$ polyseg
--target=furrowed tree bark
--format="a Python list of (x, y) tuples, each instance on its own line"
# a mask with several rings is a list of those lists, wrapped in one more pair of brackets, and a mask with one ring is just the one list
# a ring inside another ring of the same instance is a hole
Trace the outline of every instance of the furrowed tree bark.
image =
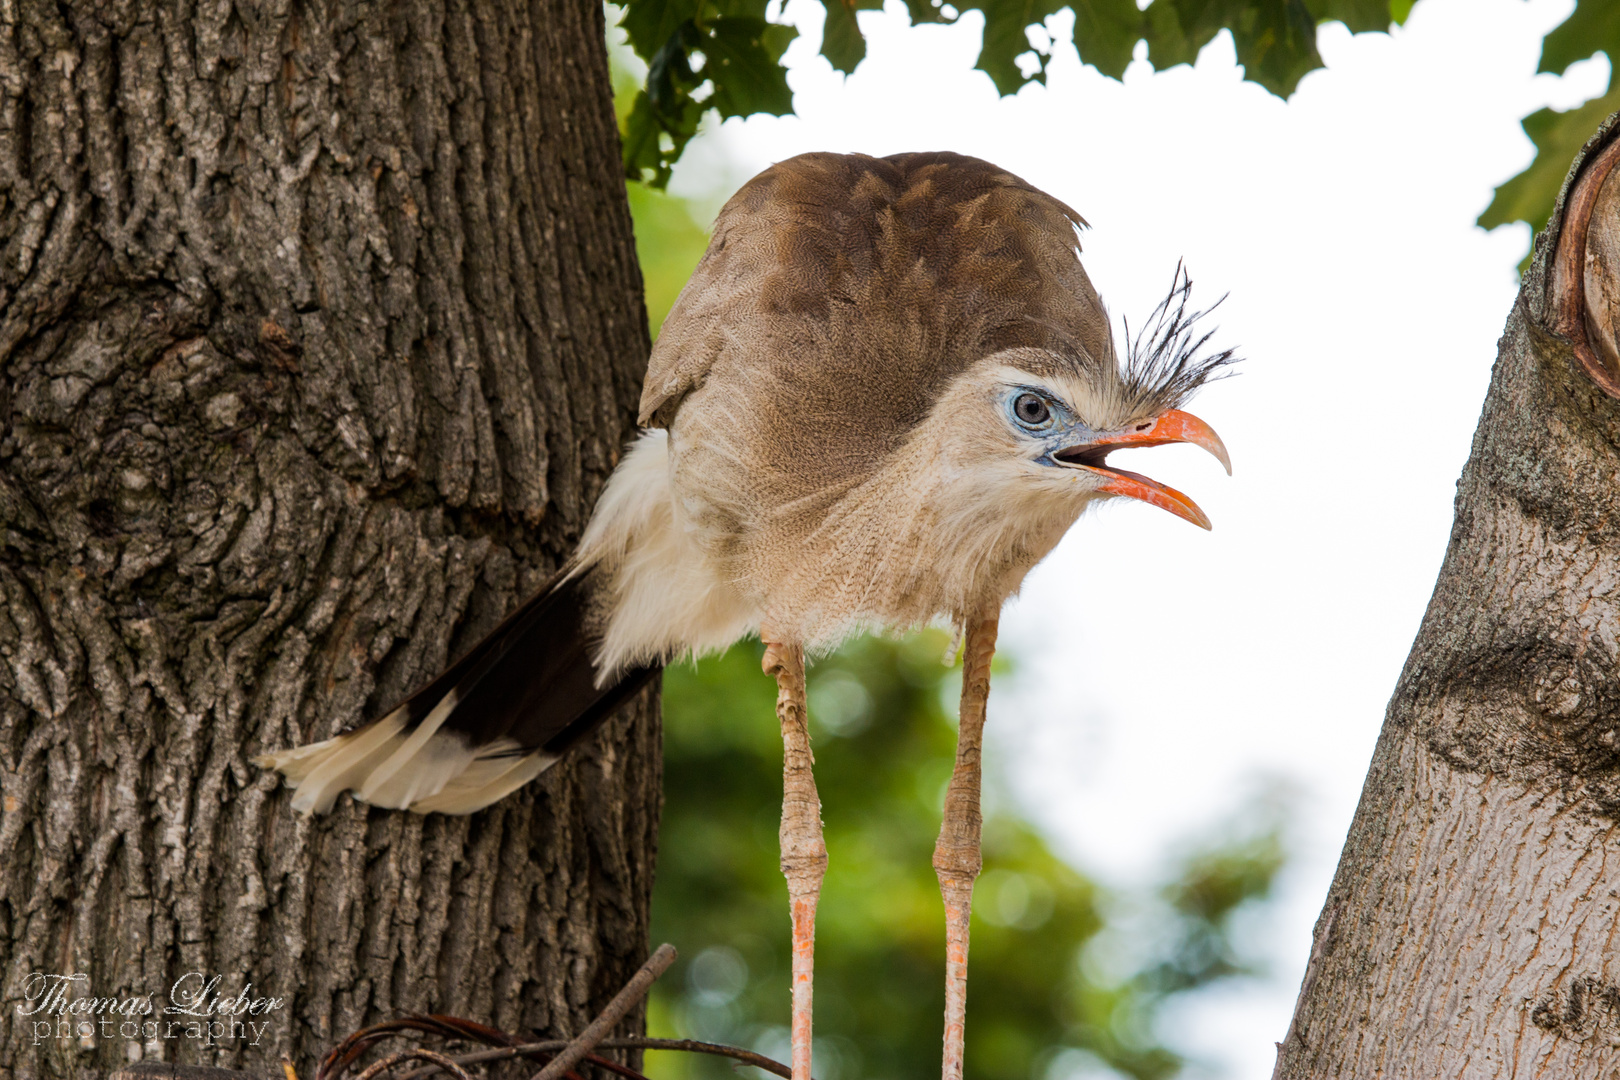
[[(1431, 603), (1389, 708), (1360, 804), (1321, 918), (1293, 1022), (1279, 1050), (1279, 1078), (1375, 1077), (1609, 1080), (1620, 1076), (1620, 604), (1620, 402), (1599, 387), (1616, 387), (1612, 314), (1599, 311), (1604, 282), (1620, 270), (1620, 169), (1610, 175), (1597, 198), (1595, 165), (1620, 134), (1619, 114), (1612, 116), (1579, 157), (1507, 324), (1471, 455), (1459, 483), (1454, 529)], [(1574, 229), (1583, 192), (1596, 200), (1589, 229)], [(1566, 318), (1583, 287), (1593, 308)], [(1594, 241), (1586, 252), (1563, 248), (1576, 235)], [(1586, 337), (1602, 347), (1577, 356)]]
[[(306, 1076), (320, 1050), (357, 1027), (409, 1010), (458, 1014), (517, 1032), (576, 1033), (644, 959), (659, 790), (659, 728), (651, 691), (535, 785), (470, 818), (378, 811), (344, 800), (329, 817), (301, 819), (252, 755), (329, 736), (391, 704), (477, 639), (564, 560), (632, 429), (647, 342), (597, 0), (434, 0), (22, 2), (0, 5), (0, 980), (0, 1077), (98, 1077), (136, 1058), (274, 1073), (285, 1049)], [(280, 999), (252, 1016), (260, 1035), (215, 1034), (162, 1010), (218, 976), (206, 999)], [(85, 974), (66, 999), (145, 1000), (155, 1012), (104, 1023), (50, 1008), (36, 976)]]

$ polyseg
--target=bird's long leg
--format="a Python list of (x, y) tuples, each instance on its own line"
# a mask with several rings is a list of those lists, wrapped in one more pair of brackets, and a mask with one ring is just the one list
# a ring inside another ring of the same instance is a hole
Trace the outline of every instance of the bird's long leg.
[(947, 790), (941, 830), (933, 858), (944, 901), (947, 936), (946, 993), (942, 1080), (962, 1080), (969, 926), (973, 886), (981, 868), (981, 750), (991, 666), (998, 626), (996, 614), (967, 621), (957, 752), (954, 771)]
[(780, 831), (781, 867), (787, 880), (792, 916), (792, 1080), (811, 1080), (812, 1005), (815, 913), (827, 860), (807, 725), (803, 652), (800, 647), (767, 641), (763, 662), (765, 672), (775, 677), (778, 685), (777, 711), (784, 742), (784, 797)]

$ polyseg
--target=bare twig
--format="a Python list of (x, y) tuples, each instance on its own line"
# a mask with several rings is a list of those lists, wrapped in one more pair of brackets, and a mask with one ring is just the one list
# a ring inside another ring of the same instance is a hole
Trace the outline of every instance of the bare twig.
[[(772, 1059), (741, 1048), (699, 1041), (635, 1037), (603, 1038), (646, 993), (653, 981), (669, 967), (677, 955), (672, 945), (661, 946), (594, 1021), (573, 1040), (550, 1040), (521, 1044), (515, 1035), (469, 1020), (449, 1015), (413, 1015), (364, 1028), (348, 1036), (324, 1057), (316, 1074), (317, 1080), (335, 1080), (364, 1052), (385, 1038), (412, 1031), (483, 1043), (498, 1048), (452, 1057), (437, 1055), (424, 1059), (431, 1063), (406, 1074), (401, 1080), (419, 1080), (441, 1070), (440, 1058), (456, 1067), (485, 1062), (556, 1055), (541, 1072), (554, 1069), (557, 1077), (572, 1077), (571, 1067), (583, 1059), (632, 1080), (647, 1080), (633, 1070), (589, 1053), (593, 1049), (658, 1049), (710, 1053), (728, 1057), (790, 1079), (790, 1069)], [(396, 1054), (368, 1070), (359, 1080), (365, 1080), (410, 1058)]]
[(691, 1039), (623, 1038), (603, 1041), (600, 1046), (605, 1049), (651, 1049), (693, 1052), (729, 1057), (741, 1063), (753, 1066), (787, 1080), (791, 1079), (791, 1068), (764, 1055), (738, 1047)]
[(619, 1063), (592, 1053), (584, 1056), (581, 1061), (593, 1064), (628, 1080), (649, 1080), (649, 1078), (637, 1071)]
[[(740, 1063), (756, 1067), (787, 1080), (791, 1079), (791, 1068), (771, 1058), (743, 1048), (698, 1040), (642, 1037), (619, 1037), (601, 1040), (597, 1047), (604, 1050), (627, 1049), (647, 1049), (703, 1053), (731, 1058)], [(475, 1052), (457, 1056), (453, 1060), (462, 1065), (469, 1065), (521, 1057), (538, 1056), (559, 1051), (567, 1045), (567, 1040), (547, 1040), (537, 1042)], [(401, 1080), (421, 1080), (435, 1071), (431, 1066), (408, 1073)]]
[(666, 971), (676, 958), (677, 952), (673, 945), (664, 942), (594, 1020), (536, 1075), (532, 1080), (558, 1080), (586, 1054), (596, 1047), (622, 1018), (646, 994), (654, 980)]
[(373, 1080), (381, 1074), (397, 1065), (410, 1060), (424, 1060), (449, 1073), (458, 1080), (473, 1080), (463, 1068), (450, 1058), (440, 1053), (420, 1048), (416, 1048), (397, 1052), (380, 1060), (361, 1073), (357, 1080)]
[(337, 1080), (350, 1065), (369, 1049), (385, 1038), (414, 1031), (438, 1035), (447, 1038), (460, 1038), (489, 1045), (510, 1046), (519, 1043), (518, 1037), (475, 1022), (452, 1016), (434, 1014), (409, 1016), (360, 1029), (346, 1038), (324, 1056), (316, 1071), (316, 1080)]

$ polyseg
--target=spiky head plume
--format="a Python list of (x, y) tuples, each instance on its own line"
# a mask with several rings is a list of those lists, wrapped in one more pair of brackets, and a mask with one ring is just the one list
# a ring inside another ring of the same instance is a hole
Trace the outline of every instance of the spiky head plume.
[(1126, 354), (1120, 373), (1134, 415), (1156, 415), (1184, 404), (1200, 386), (1233, 373), (1227, 369), (1239, 359), (1233, 349), (1205, 351), (1215, 332), (1200, 325), (1225, 298), (1202, 310), (1193, 308), (1190, 302), (1191, 278), (1179, 261), (1168, 293), (1150, 315), (1143, 329), (1131, 337), (1128, 320), (1125, 325)]

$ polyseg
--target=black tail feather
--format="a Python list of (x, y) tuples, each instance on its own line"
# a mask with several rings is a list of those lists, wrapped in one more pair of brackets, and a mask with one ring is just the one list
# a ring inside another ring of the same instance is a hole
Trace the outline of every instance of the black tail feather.
[(595, 636), (590, 625), (590, 577), (564, 572), (553, 577), (519, 608), (451, 666), (395, 708), (404, 710), (405, 731), (412, 730), (453, 690), (459, 699), (440, 730), (458, 733), (475, 749), (508, 738), (518, 744), (508, 754), (521, 754), (539, 750), (562, 754), (625, 704), (662, 670), (658, 665), (640, 666), (622, 671), (599, 687), (591, 654)]
[(304, 812), (326, 812), (345, 789), (378, 806), (465, 814), (486, 806), (535, 778), (656, 677), (661, 667), (652, 664), (618, 672), (599, 686), (592, 656), (590, 580), (560, 574), (441, 674), (378, 719), (330, 740), (259, 756), (257, 763), (281, 771), (296, 790), (292, 806)]

